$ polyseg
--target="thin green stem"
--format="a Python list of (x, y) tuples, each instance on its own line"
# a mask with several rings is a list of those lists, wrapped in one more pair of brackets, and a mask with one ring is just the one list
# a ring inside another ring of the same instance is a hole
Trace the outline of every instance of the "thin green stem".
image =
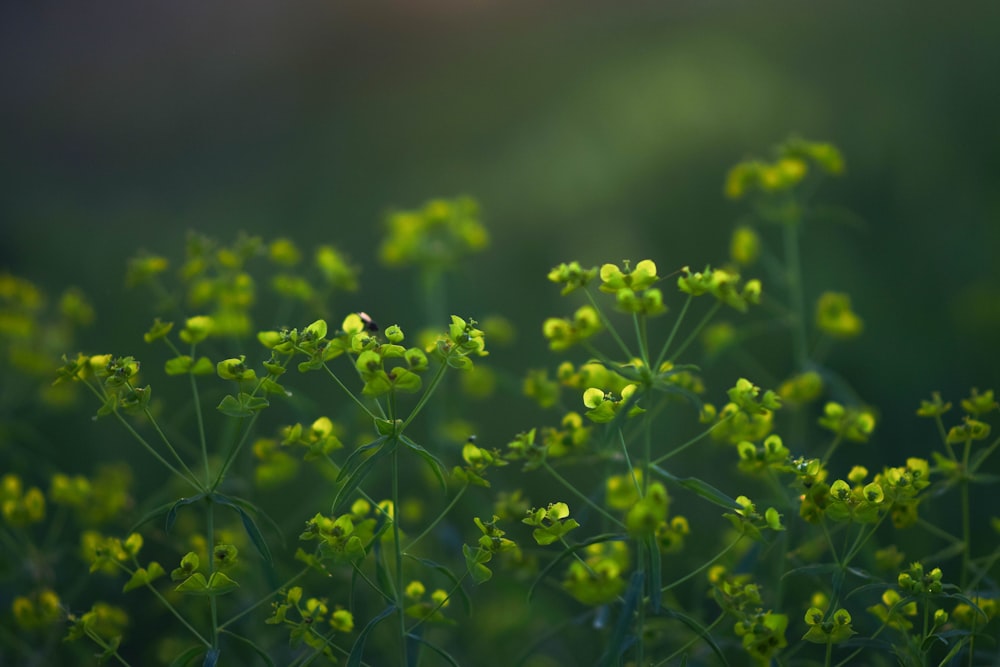
[(719, 310), (722, 304), (720, 301), (716, 301), (695, 327), (689, 334), (674, 353), (668, 358), (672, 361), (678, 359), (684, 352), (697, 338), (703, 329)]
[(326, 372), (344, 392), (354, 403), (373, 419), (378, 419), (378, 416), (372, 412), (364, 402), (359, 399), (340, 379), (329, 367), (327, 363), (324, 363), (322, 367)]
[(399, 525), (400, 508), (399, 485), (399, 446), (394, 446), (391, 456), (391, 478), (393, 510), (393, 530), (395, 558), (395, 592), (400, 643), (400, 666), (409, 664), (407, 655), (408, 649), (406, 638), (406, 626), (403, 575), (403, 564), (401, 542), (401, 533)]
[(589, 288), (585, 286), (583, 290), (599, 318), (602, 324), (609, 332), (624, 355), (624, 359), (632, 359), (634, 356), (630, 351), (623, 339), (610, 321), (604, 314)]
[(617, 526), (624, 529), (625, 525), (619, 520), (609, 513), (603, 508), (577, 489), (575, 486), (563, 477), (546, 461), (542, 465), (553, 477), (580, 499), (587, 505)]
[[(230, 449), (225, 460), (209, 490), (213, 491), (221, 484), (236, 458), (238, 454), (247, 441), (255, 423), (259, 416), (260, 410), (254, 413), (239, 439), (234, 444)], [(241, 418), (241, 421), (246, 418)]]
[(704, 631), (693, 638), (679, 648), (673, 653), (668, 656), (663, 660), (655, 664), (654, 667), (666, 667), (673, 664), (673, 660), (679, 656), (696, 643), (703, 639), (703, 637), (707, 637), (714, 628), (725, 619), (726, 614), (722, 613), (710, 624), (704, 628)]
[(186, 473), (193, 479), (198, 479), (194, 473), (175, 449), (148, 408), (143, 408), (143, 412), (146, 417), (155, 430), (166, 447)]
[(637, 341), (639, 348), (639, 354), (643, 364), (646, 368), (650, 368), (650, 361), (648, 347), (647, 322), (647, 318), (641, 314), (633, 313), (633, 322)]
[(676, 587), (689, 580), (703, 571), (711, 567), (716, 562), (737, 546), (745, 536), (741, 534), (734, 541), (729, 544), (714, 556), (694, 570), (690, 572), (682, 577), (667, 585), (662, 587), (660, 592), (663, 593)]
[(667, 353), (677, 333), (691, 303), (693, 299), (692, 295), (688, 294), (687, 298), (684, 303), (680, 312), (674, 322), (674, 324), (655, 361), (655, 367), (654, 371), (658, 369), (663, 363), (667, 356)]
[(836, 450), (839, 446), (842, 441), (842, 436), (838, 434), (834, 437), (823, 456), (821, 460), (822, 464), (825, 466)]
[[(105, 641), (96, 631), (89, 629), (85, 630), (86, 635), (106, 652), (110, 649), (110, 644)], [(112, 650), (111, 655), (123, 665), (127, 667), (131, 667), (130, 663), (125, 660), (118, 652), (117, 650)]]
[(224, 631), (227, 627), (253, 611), (264, 604), (273, 597), (278, 594), (304, 576), (309, 572), (310, 567), (304, 567), (280, 586), (269, 593), (250, 606), (245, 608), (218, 626), (220, 632)]
[(733, 413), (714, 424), (703, 432), (667, 453), (650, 462), (653, 465), (658, 465), (664, 461), (674, 456), (679, 454), (691, 446), (708, 436), (713, 430), (733, 417), (737, 413)]
[(180, 613), (152, 584), (147, 582), (146, 587), (153, 592), (153, 593), (169, 612), (178, 619), (193, 636), (200, 642), (207, 647), (211, 647), (211, 643), (198, 632)]
[(440, 384), (443, 379), (447, 366), (447, 361), (442, 361), (433, 378), (404, 422), (402, 426), (401, 431), (405, 429), (416, 417), (420, 413)]
[[(207, 485), (211, 479), (211, 474), (208, 450), (207, 445), (207, 438), (197, 382), (194, 374), (189, 374), (190, 381), (193, 398), (193, 404), (197, 425), (202, 456), (205, 470), (205, 479)], [(192, 345), (192, 359), (194, 356), (194, 345)]]
[(203, 486), (199, 483), (197, 479), (186, 475), (170, 463), (151, 446), (119, 413), (116, 409), (113, 413), (118, 420), (141, 445), (162, 464), (177, 476), (185, 481), (193, 487), (199, 492), (204, 492)]
[(469, 487), (469, 483), (467, 481), (456, 494), (454, 498), (449, 503), (429, 525), (416, 537), (411, 540), (402, 550), (404, 554), (408, 552), (417, 544), (430, 533), (431, 533), (462, 497)]
[[(208, 565), (209, 583), (215, 570), (215, 564), (214, 551), (215, 547), (214, 528), (214, 503), (209, 501), (207, 505), (206, 520), (207, 526), (206, 530), (207, 534)], [(217, 651), (219, 644), (219, 633), (218, 614), (217, 595), (210, 595), (210, 601), (211, 623), (211, 648)]]

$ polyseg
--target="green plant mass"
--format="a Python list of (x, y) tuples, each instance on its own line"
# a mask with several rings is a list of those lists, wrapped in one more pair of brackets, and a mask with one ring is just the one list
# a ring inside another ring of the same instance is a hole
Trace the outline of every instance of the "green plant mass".
[[(724, 193), (744, 211), (713, 265), (664, 269), (655, 256), (517, 269), (536, 273), (538, 289), (561, 294), (566, 310), (538, 322), (479, 303), (476, 312), (451, 312), (448, 291), (491, 242), (475, 199), (438, 199), (388, 216), (378, 252), (383, 268), (420, 291), (418, 321), (384, 321), (392, 303), (364, 312), (337, 311), (347, 292), (365, 293), (359, 269), (341, 249), (306, 239), (241, 236), (230, 243), (192, 233), (180, 258), (143, 251), (127, 262), (126, 284), (149, 304), (148, 329), (126, 332), (134, 343), (122, 349), (75, 350), (80, 327), (110, 327), (79, 290), (69, 289), (51, 305), (30, 277), (0, 275), (0, 334), (3, 356), (0, 612), (0, 663), (8, 664), (470, 666), (631, 665), (997, 665), (1000, 515), (974, 502), (981, 488), (995, 488), (997, 399), (990, 388), (972, 388), (966, 396), (941, 396), (927, 377), (926, 400), (913, 407), (927, 434), (886, 464), (871, 448), (884, 434), (877, 402), (830, 357), (865, 333), (864, 316), (834, 284), (807, 299), (803, 230), (822, 223), (822, 182), (844, 175), (845, 160), (833, 145), (791, 138), (767, 157), (739, 162), (724, 179)], [(75, 424), (77, 460), (51, 459), (35, 419)], [(519, 367), (514, 334), (550, 349), (546, 366)], [(484, 404), (501, 419), (474, 426)]]

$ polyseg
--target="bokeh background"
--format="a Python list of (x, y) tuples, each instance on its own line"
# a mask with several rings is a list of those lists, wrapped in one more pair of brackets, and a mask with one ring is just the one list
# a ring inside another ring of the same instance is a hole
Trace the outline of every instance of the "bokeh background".
[[(1000, 264), (1000, 84), (1000, 4), (985, 2), (640, 2), (277, 2), (137, 3), (115, 0), (99, 4), (3, 3), (0, 13), (0, 269), (27, 277), (53, 293), (77, 285), (95, 302), (99, 325), (80, 333), (83, 350), (132, 352), (151, 317), (142, 295), (124, 289), (125, 261), (140, 248), (178, 258), (189, 228), (229, 242), (239, 232), (335, 245), (363, 267), (361, 291), (332, 306), (336, 311), (367, 310), (384, 322), (408, 323), (419, 310), (411, 278), (379, 267), (375, 258), (387, 210), (417, 207), (432, 197), (468, 194), (478, 198), (493, 239), (491, 249), (471, 262), (449, 287), (450, 312), (506, 314), (519, 328), (518, 344), (501, 359), (512, 368), (548, 363), (539, 323), (571, 309), (543, 279), (550, 266), (573, 258), (587, 264), (653, 257), (663, 272), (725, 260), (729, 233), (744, 209), (722, 197), (723, 174), (737, 160), (766, 152), (790, 133), (839, 145), (848, 161), (845, 177), (825, 184), (819, 198), (853, 214), (806, 228), (803, 243), (807, 296), (829, 289), (849, 292), (866, 324), (865, 336), (838, 349), (830, 361), (882, 415), (876, 449), (888, 460), (930, 446), (935, 436), (912, 412), (935, 389), (956, 400), (971, 386), (994, 387), (1000, 379)], [(784, 340), (775, 341), (762, 351), (785, 357)]]
[[(203, 3), (6, 4), (0, 11), (1, 265), (56, 292), (71, 282), (95, 299), (100, 318), (126, 318), (121, 286), (125, 260), (138, 248), (178, 255), (188, 228), (229, 240), (237, 231), (335, 243), (366, 269), (362, 289), (370, 310), (405, 323), (407, 302), (398, 276), (379, 271), (374, 255), (386, 209), (416, 207), (430, 197), (469, 194), (479, 198), (494, 239), (492, 250), (470, 266), (452, 310), (518, 313), (522, 323), (562, 311), (538, 281), (550, 266), (572, 257), (588, 264), (649, 256), (669, 268), (723, 260), (727, 236), (741, 209), (721, 196), (722, 175), (737, 159), (762, 154), (791, 133), (840, 145), (849, 163), (846, 177), (824, 189), (823, 200), (854, 212), (855, 224), (818, 225), (806, 233), (807, 291), (849, 290), (867, 324), (867, 337), (851, 345), (848, 373), (870, 389), (865, 396), (904, 426), (917, 399), (931, 391), (990, 385), (1000, 376), (995, 344), (1000, 318), (1000, 191), (997, 187), (1000, 103), (1000, 8), (994, 3), (915, 3), (553, 2), (277, 3), (254, 1)], [(538, 330), (523, 331), (523, 355), (542, 353)]]

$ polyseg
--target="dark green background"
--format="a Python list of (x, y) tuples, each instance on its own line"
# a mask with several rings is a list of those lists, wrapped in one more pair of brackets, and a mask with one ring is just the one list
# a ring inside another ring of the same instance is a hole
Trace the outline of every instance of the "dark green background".
[(931, 434), (911, 416), (918, 400), (938, 388), (955, 400), (971, 386), (992, 387), (1000, 376), (995, 341), (1000, 322), (998, 150), (1000, 146), (1000, 6), (992, 3), (476, 2), (375, 3), (230, 1), (210, 3), (7, 4), (0, 12), (2, 230), (0, 265), (55, 292), (72, 282), (96, 301), (100, 325), (83, 335), (85, 349), (130, 351), (149, 320), (140, 295), (122, 289), (125, 261), (139, 247), (177, 257), (187, 228), (230, 240), (237, 231), (337, 244), (365, 268), (361, 296), (347, 298), (334, 310), (362, 308), (405, 326), (415, 315), (409, 277), (377, 268), (374, 253), (386, 209), (416, 207), (430, 197), (468, 193), (480, 199), (495, 242), (452, 289), (450, 309), (463, 314), (504, 312), (522, 329), (519, 347), (504, 362), (523, 368), (545, 360), (540, 321), (570, 309), (543, 280), (548, 267), (571, 258), (590, 264), (651, 256), (664, 272), (724, 260), (728, 233), (742, 209), (721, 196), (726, 168), (794, 133), (840, 145), (848, 161), (846, 177), (825, 187), (822, 199), (855, 212), (859, 224), (824, 223), (805, 230), (807, 295), (826, 289), (849, 291), (867, 324), (866, 336), (840, 349), (833, 362), (884, 415), (879, 446), (911, 450), (911, 438)]

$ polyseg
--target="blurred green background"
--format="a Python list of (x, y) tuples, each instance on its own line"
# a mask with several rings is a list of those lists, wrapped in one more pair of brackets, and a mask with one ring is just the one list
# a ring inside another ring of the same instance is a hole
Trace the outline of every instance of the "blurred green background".
[[(0, 269), (27, 277), (55, 295), (68, 285), (78, 285), (94, 302), (99, 320), (78, 341), (84, 352), (152, 355), (140, 340), (151, 318), (147, 292), (124, 289), (126, 260), (141, 248), (178, 260), (190, 229), (230, 242), (238, 232), (337, 246), (363, 267), (361, 291), (330, 304), (335, 313), (364, 309), (385, 325), (396, 321), (408, 331), (424, 323), (412, 273), (381, 269), (375, 257), (387, 210), (416, 208), (430, 198), (469, 194), (480, 200), (494, 243), (450, 282), (448, 311), (463, 315), (504, 314), (520, 329), (516, 347), (494, 350), (493, 362), (511, 372), (553, 363), (540, 332), (542, 319), (574, 310), (543, 277), (552, 266), (575, 258), (586, 265), (653, 258), (662, 273), (726, 260), (730, 230), (746, 209), (722, 197), (723, 176), (734, 162), (766, 151), (792, 133), (839, 146), (847, 159), (847, 175), (824, 185), (818, 200), (851, 211), (855, 216), (808, 226), (803, 241), (807, 299), (827, 289), (849, 292), (867, 327), (864, 337), (838, 347), (830, 362), (882, 415), (867, 456), (872, 464), (928, 453), (937, 436), (913, 411), (935, 389), (955, 402), (973, 386), (996, 389), (1000, 378), (1000, 267), (1000, 122), (1000, 4), (915, 2), (607, 2), (585, 1), (276, 2), (136, 3), (114, 0), (97, 4), (4, 3), (0, 10), (0, 179)], [(40, 425), (53, 444), (44, 454), (68, 470), (92, 470), (91, 446), (148, 463), (114, 424), (95, 426), (77, 414)], [(500, 447), (518, 431), (551, 419), (524, 402), (482, 407), (483, 443)], [(719, 401), (742, 368), (726, 364), (714, 369), (707, 400)], [(786, 338), (757, 341), (755, 351), (765, 359), (789, 359)]]
[(494, 240), (491, 250), (469, 265), (451, 291), (449, 310), (464, 314), (502, 312), (522, 328), (520, 342), (506, 363), (525, 368), (547, 359), (539, 330), (543, 317), (570, 311), (543, 279), (551, 265), (574, 258), (587, 264), (651, 257), (667, 272), (724, 260), (731, 227), (744, 210), (721, 196), (727, 167), (795, 133), (840, 145), (848, 161), (847, 177), (826, 185), (820, 199), (855, 212), (853, 224), (825, 223), (808, 228), (804, 241), (808, 296), (826, 289), (849, 291), (866, 325), (866, 336), (843, 347), (832, 361), (883, 414), (881, 447), (892, 448), (929, 434), (912, 416), (918, 401), (936, 388), (955, 399), (973, 385), (992, 387), (1000, 376), (996, 343), (1000, 322), (1000, 189), (995, 186), (1000, 150), (1000, 6), (995, 3), (627, 2), (202, 3), (115, 3), (95, 5), (7, 3), (0, 12), (3, 139), (0, 265), (55, 292), (77, 284), (95, 301), (100, 324), (82, 336), (86, 351), (132, 351), (150, 319), (142, 296), (123, 289), (125, 261), (138, 247), (177, 258), (189, 228), (230, 241), (237, 231), (336, 244), (364, 268), (361, 292), (333, 306), (335, 312), (361, 308), (405, 326), (415, 309), (409, 278), (378, 268), (374, 255), (388, 208), (414, 208), (430, 197), (467, 193), (480, 199)]

